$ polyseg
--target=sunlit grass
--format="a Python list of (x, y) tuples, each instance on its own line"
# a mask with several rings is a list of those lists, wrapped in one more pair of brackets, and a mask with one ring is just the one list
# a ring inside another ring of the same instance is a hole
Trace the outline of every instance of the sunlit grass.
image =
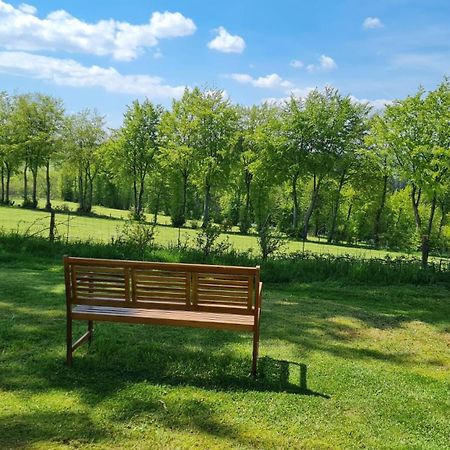
[[(97, 325), (92, 348), (83, 347), (75, 353), (74, 368), (64, 367), (65, 314), (63, 276), (60, 265), (44, 260), (28, 258), (22, 266), (0, 263), (0, 448), (134, 448), (275, 448), (315, 449), (330, 448), (354, 449), (359, 448), (448, 449), (450, 399), (448, 382), (450, 375), (450, 292), (446, 286), (404, 286), (344, 285), (328, 282), (265, 286), (262, 317), (260, 375), (257, 382), (248, 377), (251, 361), (251, 337), (247, 334), (218, 331), (103, 323)], [(81, 334), (86, 324), (76, 324), (76, 334)]]
[[(128, 215), (127, 211), (95, 206), (93, 212), (101, 216), (111, 217), (110, 219), (99, 217), (86, 217), (61, 213), (57, 215), (57, 231), (62, 238), (72, 240), (91, 240), (105, 242), (110, 242), (112, 237), (117, 236), (118, 230)], [(11, 208), (5, 207), (0, 207), (0, 228), (7, 230), (15, 230), (28, 231), (32, 233), (43, 230), (40, 234), (48, 233), (49, 213), (42, 211), (34, 211), (15, 207)], [(354, 247), (331, 245), (315, 241), (302, 242), (290, 240), (283, 249), (285, 252), (308, 251), (315, 253), (326, 253), (338, 255), (348, 254), (364, 257), (384, 257), (388, 254), (394, 256), (405, 253), (391, 252), (360, 247)], [(178, 242), (179, 237), (182, 243), (187, 239), (193, 242), (198, 231), (188, 228), (177, 229), (170, 226), (170, 217), (159, 215), (156, 230), (156, 242), (162, 245)], [(259, 253), (256, 236), (245, 236), (232, 233), (223, 234), (223, 238), (228, 240), (236, 250), (251, 250)], [(76, 210), (76, 204), (67, 202), (54, 201), (54, 207), (65, 205), (72, 210)]]

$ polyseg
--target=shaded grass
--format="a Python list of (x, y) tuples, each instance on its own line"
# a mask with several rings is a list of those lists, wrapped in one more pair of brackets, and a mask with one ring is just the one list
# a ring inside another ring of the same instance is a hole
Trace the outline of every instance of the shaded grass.
[[(450, 430), (448, 421), (449, 399), (450, 292), (445, 286), (404, 286), (350, 285), (332, 282), (265, 285), (261, 334), (260, 378), (255, 381), (248, 377), (251, 361), (251, 335), (220, 331), (101, 323), (96, 325), (94, 343), (75, 352), (74, 368), (68, 369), (63, 365), (65, 329), (64, 292), (61, 265), (50, 260), (30, 257), (20, 266), (0, 263), (0, 448), (36, 447), (51, 448), (362, 448), (446, 449)], [(76, 324), (76, 335), (84, 330), (85, 324)]]

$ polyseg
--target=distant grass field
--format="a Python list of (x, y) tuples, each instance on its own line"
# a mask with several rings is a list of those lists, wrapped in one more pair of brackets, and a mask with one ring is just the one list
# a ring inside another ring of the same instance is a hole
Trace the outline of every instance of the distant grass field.
[[(17, 256), (0, 263), (0, 449), (6, 449), (266, 449), (449, 449), (450, 371), (450, 294), (446, 286), (385, 286), (340, 284), (328, 282), (265, 286), (262, 317), (260, 373), (256, 382), (248, 377), (251, 361), (251, 335), (221, 331), (104, 323), (95, 324), (95, 336), (91, 347), (84, 346), (75, 353), (74, 368), (64, 366), (65, 314), (63, 273), (60, 262), (30, 257), (24, 261)], [(86, 324), (76, 324), (75, 335), (81, 335)]]
[[(68, 235), (70, 240), (88, 240), (110, 242), (112, 237), (117, 236), (118, 230), (128, 215), (127, 211), (95, 206), (93, 212), (99, 215), (109, 217), (115, 220), (99, 217), (86, 217), (71, 215), (69, 226), (67, 226), (68, 214), (57, 214), (57, 230), (59, 235), (65, 239)], [(0, 207), (0, 227), (7, 231), (18, 229), (22, 231), (28, 230), (32, 233), (48, 229), (49, 213), (42, 211), (35, 211), (14, 207)], [(349, 254), (368, 258), (373, 257), (398, 256), (405, 253), (388, 252), (384, 250), (375, 250), (366, 248), (331, 245), (314, 241), (309, 241), (304, 244), (297, 241), (288, 241), (283, 250), (284, 252), (309, 251), (315, 253), (327, 253), (337, 255)], [(198, 231), (188, 228), (178, 229), (170, 226), (170, 217), (159, 215), (156, 230), (156, 242), (162, 245), (166, 245), (170, 243), (176, 243), (179, 236), (183, 243), (185, 239), (194, 240)], [(246, 236), (230, 233), (223, 234), (223, 238), (227, 239), (236, 250), (251, 250), (255, 253), (259, 252), (256, 236)], [(76, 210), (76, 204), (68, 202), (53, 201), (55, 207), (64, 205), (72, 210)]]

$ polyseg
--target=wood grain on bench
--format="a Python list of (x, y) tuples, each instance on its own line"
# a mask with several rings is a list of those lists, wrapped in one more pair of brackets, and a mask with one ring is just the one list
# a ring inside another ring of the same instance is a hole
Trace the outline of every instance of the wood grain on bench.
[[(66, 288), (67, 318), (67, 364), (72, 365), (72, 353), (81, 344), (92, 340), (93, 328), (93, 321), (103, 321), (226, 329), (253, 332), (253, 357), (252, 374), (256, 376), (256, 369), (259, 340), (259, 329), (262, 286), (259, 267), (240, 267), (196, 264), (164, 263), (64, 257)], [(72, 339), (72, 320), (88, 320), (88, 332), (73, 344)]]

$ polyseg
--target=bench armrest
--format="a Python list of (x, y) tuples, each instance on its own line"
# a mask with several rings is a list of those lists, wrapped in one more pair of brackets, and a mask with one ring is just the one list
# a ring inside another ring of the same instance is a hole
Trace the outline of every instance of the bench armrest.
[(261, 282), (259, 282), (258, 291), (258, 300), (259, 298), (258, 304), (258, 308), (261, 308), (262, 302), (262, 293), (263, 283)]

